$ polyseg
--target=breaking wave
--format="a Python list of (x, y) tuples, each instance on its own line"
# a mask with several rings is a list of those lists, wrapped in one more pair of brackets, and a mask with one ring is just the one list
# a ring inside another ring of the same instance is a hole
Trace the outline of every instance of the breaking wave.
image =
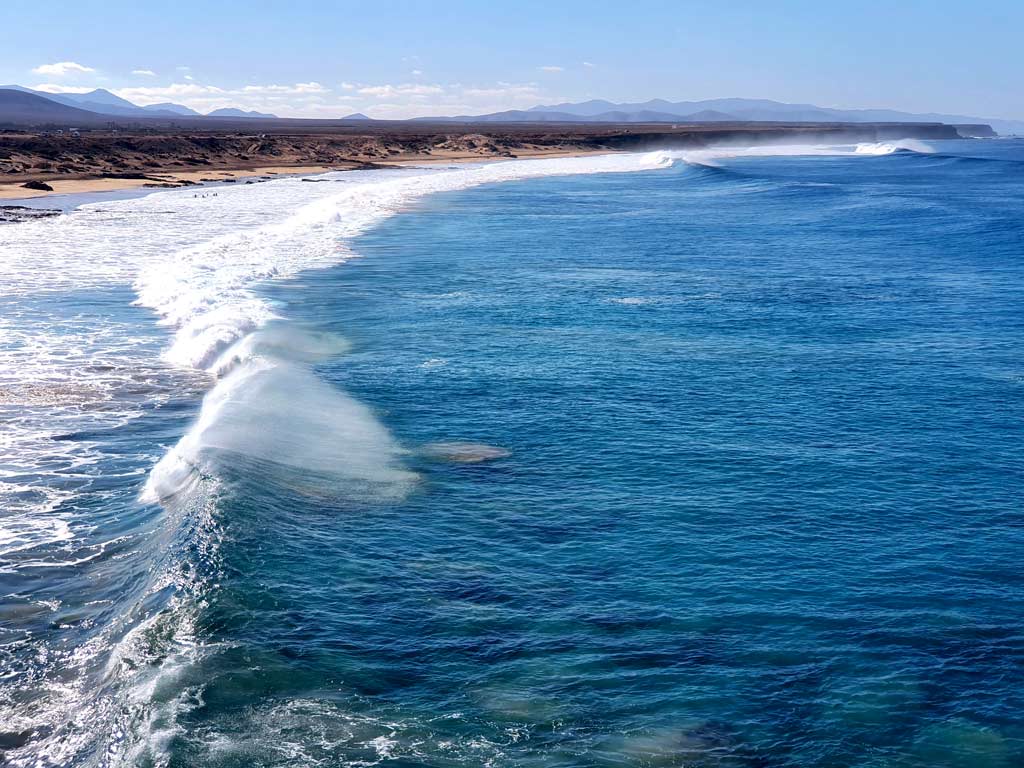
[[(0, 361), (0, 391), (16, 407), (23, 399), (49, 406), (50, 393), (71, 387), (81, 394), (72, 404), (62, 393), (59, 427), (70, 432), (86, 423), (114, 431), (138, 417), (144, 404), (171, 402), (183, 381), (207, 389), (197, 418), (176, 444), (158, 457), (143, 455), (128, 458), (152, 467), (139, 496), (144, 505), (161, 510), (163, 528), (147, 542), (148, 579), (104, 615), (105, 628), (89, 637), (70, 661), (59, 657), (36, 677), (52, 676), (48, 698), (28, 705), (0, 701), (0, 710), (22, 734), (37, 730), (40, 740), (17, 743), (6, 758), (13, 765), (62, 765), (102, 749), (104, 764), (131, 763), (171, 738), (176, 710), (189, 707), (188, 691), (167, 695), (168, 682), (203, 655), (194, 620), (198, 605), (216, 589), (220, 480), (225, 467), (247, 467), (306, 496), (370, 503), (400, 498), (417, 487), (419, 477), (402, 463), (407, 453), (371, 409), (317, 376), (315, 364), (348, 351), (346, 339), (288, 324), (278, 306), (258, 292), (263, 281), (286, 279), (357, 257), (348, 243), (374, 225), (430, 195), (494, 183), (573, 174), (634, 172), (667, 168), (679, 162), (711, 168), (728, 156), (882, 154), (854, 148), (782, 147), (716, 149), (505, 162), (449, 169), (415, 169), (338, 175), (339, 184), (302, 184), (292, 179), (222, 191), (215, 200), (178, 190), (115, 203), (89, 205), (64, 218), (20, 224), (0, 251), (5, 289), (33, 313), (55, 292), (132, 285), (137, 312), (152, 311), (172, 336), (156, 362), (153, 335), (132, 331), (136, 318), (68, 329), (60, 339), (48, 339), (40, 330), (54, 325), (51, 317), (40, 313), (21, 344)], [(62, 511), (80, 487), (69, 481), (69, 468), (98, 466), (101, 456), (92, 440), (68, 441), (52, 474), (26, 479), (29, 470), (54, 456), (53, 409), (20, 413), (2, 448), (23, 457), (14, 498), (25, 512), (0, 519), (0, 545), (15, 553), (50, 544), (68, 545), (66, 566), (81, 556), (114, 557), (117, 538), (93, 542)], [(429, 445), (425, 454), (462, 464), (499, 459), (508, 453), (501, 447), (473, 443)], [(104, 363), (84, 388), (80, 367), (99, 360)], [(24, 389), (33, 381), (51, 382), (47, 392)], [(619, 304), (641, 304), (637, 297), (622, 297)]]
[(897, 141), (887, 142), (861, 143), (856, 146), (855, 153), (861, 155), (888, 155), (900, 152), (910, 152), (920, 154), (930, 154), (935, 151), (931, 146), (922, 141), (911, 139), (903, 139)]

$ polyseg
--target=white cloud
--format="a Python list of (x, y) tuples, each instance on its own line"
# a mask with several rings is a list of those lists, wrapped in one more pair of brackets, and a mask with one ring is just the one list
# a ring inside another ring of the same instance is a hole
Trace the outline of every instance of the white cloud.
[(515, 102), (532, 101), (540, 98), (539, 90), (535, 84), (527, 84), (519, 85), (501, 82), (494, 87), (486, 88), (473, 87), (463, 89), (461, 94), (471, 99), (490, 99)]
[[(232, 89), (186, 81), (164, 86), (151, 86), (129, 87), (116, 90), (117, 95), (142, 106), (172, 100), (202, 112), (226, 106), (237, 107), (249, 110), (270, 111), (287, 116), (299, 115), (316, 116), (330, 90), (318, 82), (297, 83), (293, 85), (273, 84), (252, 84)], [(339, 102), (348, 98), (341, 96), (333, 98)], [(336, 116), (332, 113), (325, 116)]]
[(57, 77), (89, 73), (95, 72), (95, 69), (80, 64), (75, 62), (60, 62), (56, 63), (40, 65), (32, 70), (32, 73)]
[(60, 84), (50, 83), (45, 83), (33, 86), (34, 90), (52, 93), (87, 93), (95, 89), (92, 87), (77, 87)]
[(564, 68), (560, 66), (548, 65), (550, 66), (542, 66), (538, 68), (542, 71), (549, 73), (558, 73), (564, 71)]
[(415, 77), (421, 76), (423, 74), (422, 70), (417, 69), (413, 69), (410, 74)]
[(131, 72), (132, 75), (140, 76), (153, 77), (157, 76), (155, 72), (151, 70), (145, 69), (136, 69)]
[(229, 92), (217, 87), (192, 83), (176, 83), (168, 86), (150, 87), (133, 87), (118, 89), (114, 92), (123, 98), (143, 106), (149, 104), (162, 102), (171, 99), (180, 99), (184, 100), (216, 96), (221, 98)]
[(405, 96), (422, 97), (444, 93), (444, 89), (438, 85), (412, 84), (403, 84), (393, 85), (387, 84), (378, 86), (366, 86), (358, 88), (358, 93), (365, 96), (371, 96), (377, 98), (392, 98), (398, 96)]
[(327, 88), (316, 82), (310, 82), (308, 83), (299, 83), (292, 85), (269, 84), (265, 85), (248, 85), (241, 88), (242, 92), (252, 94), (317, 94), (329, 92)]
[(193, 76), (189, 74), (185, 74), (183, 79), (190, 81), (194, 81), (194, 77)]
[(438, 115), (458, 115), (483, 114), (511, 109), (521, 109), (533, 106), (542, 101), (552, 100), (556, 101), (563, 100), (561, 96), (544, 94), (535, 83), (520, 84), (503, 82), (488, 86), (455, 84), (430, 87), (441, 92), (425, 95), (409, 92), (409, 86), (362, 86), (358, 92), (365, 99), (356, 104), (361, 112), (383, 119), (397, 119)]
[(284, 93), (289, 92), (293, 89), (289, 86), (283, 85), (271, 85), (249, 85), (242, 88), (243, 92), (250, 93), (272, 93), (279, 92)]
[(204, 113), (220, 107), (230, 107), (274, 113), (281, 116), (334, 119), (357, 110), (377, 117), (398, 119), (436, 115), (482, 114), (510, 109), (523, 109), (548, 101), (565, 100), (563, 95), (543, 91), (536, 83), (436, 84), (417, 82), (382, 84), (344, 82), (332, 88), (315, 81), (290, 84), (273, 83), (263, 84), (254, 83), (227, 88), (182, 79), (170, 85), (126, 87), (115, 91), (121, 97), (143, 106), (172, 100)]
[(588, 61), (582, 61), (582, 66), (586, 68), (595, 68), (596, 66), (595, 64)]

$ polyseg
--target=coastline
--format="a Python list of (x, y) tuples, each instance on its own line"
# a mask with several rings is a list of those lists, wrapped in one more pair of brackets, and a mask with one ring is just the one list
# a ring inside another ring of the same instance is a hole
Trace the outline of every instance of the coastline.
[(163, 189), (184, 188), (205, 183), (234, 182), (266, 176), (316, 174), (339, 170), (350, 170), (346, 168), (310, 165), (306, 166), (276, 166), (244, 169), (171, 172), (156, 171), (146, 177), (130, 178), (88, 177), (84, 178), (47, 180), (46, 183), (52, 187), (52, 191), (27, 189), (20, 183), (0, 183), (0, 200), (7, 202), (51, 197), (60, 195), (87, 194), (143, 189), (158, 191)]
[[(245, 131), (192, 131), (179, 128), (140, 127), (133, 131), (99, 127), (66, 137), (30, 129), (0, 130), (0, 201), (36, 200), (51, 195), (185, 187), (198, 183), (256, 181), (258, 176), (426, 165), (631, 152), (772, 144), (837, 144), (886, 141), (910, 138), (926, 140), (962, 138), (954, 126), (936, 123), (790, 124), (759, 123), (542, 125), (532, 124), (439, 126), (428, 124), (391, 124), (327, 127), (295, 133), (272, 122), (249, 125)], [(24, 184), (38, 184), (42, 189), (25, 188)]]
[[(208, 672), (217, 679), (243, 677), (251, 661), (222, 653), (210, 637), (194, 630), (219, 617), (205, 611), (220, 589), (219, 563), (249, 562), (252, 544), (262, 547), (267, 538), (259, 527), (248, 528), (243, 539), (221, 534), (217, 521), (251, 500), (294, 508), (296, 517), (234, 515), (232, 525), (281, 520), (271, 539), (286, 544), (269, 559), (283, 565), (273, 574), (282, 596), (297, 596), (289, 611), (307, 610), (306, 595), (314, 595), (313, 609), (328, 617), (331, 606), (348, 602), (348, 593), (321, 594), (291, 566), (310, 550), (324, 555), (309, 572), (338, 568), (334, 553), (345, 550), (352, 528), (338, 511), (375, 501), (366, 497), (367, 477), (381, 490), (382, 525), (354, 526), (365, 533), (365, 550), (383, 549), (397, 540), (390, 524), (392, 508), (413, 521), (436, 510), (455, 509), (450, 519), (454, 529), (464, 524), (460, 512), (486, 489), (484, 512), (507, 509), (508, 477), (515, 475), (515, 493), (532, 493), (535, 475), (526, 466), (549, 458), (535, 448), (544, 444), (546, 398), (526, 398), (532, 409), (525, 420), (516, 413), (504, 420), (505, 405), (523, 394), (525, 372), (540, 370), (564, 372), (556, 391), (564, 404), (566, 424), (581, 423), (597, 412), (605, 435), (622, 429), (622, 403), (636, 396), (635, 370), (648, 371), (655, 387), (648, 410), (634, 411), (650, 433), (623, 437), (624, 449), (638, 439), (660, 446), (649, 462), (631, 474), (630, 499), (644, 493), (655, 473), (664, 470), (663, 456), (685, 455), (688, 438), (707, 415), (685, 411), (669, 431), (661, 419), (643, 419), (645, 414), (663, 412), (664, 388), (699, 375), (702, 387), (713, 388), (722, 376), (706, 359), (729, 361), (745, 396), (741, 408), (720, 413), (717, 402), (705, 404), (726, 425), (764, 405), (762, 380), (772, 384), (781, 397), (792, 396), (790, 371), (794, 365), (806, 372), (801, 396), (816, 402), (815, 358), (807, 358), (805, 346), (794, 346), (792, 334), (804, 334), (801, 323), (807, 316), (806, 269), (820, 249), (817, 228), (760, 227), (762, 219), (799, 219), (808, 206), (826, 206), (817, 221), (859, 222), (863, 211), (878, 218), (859, 223), (861, 230), (834, 227), (839, 234), (835, 280), (848, 287), (855, 267), (887, 270), (891, 261), (859, 246), (862, 232), (885, 231), (899, 212), (875, 203), (873, 182), (880, 162), (862, 158), (848, 165), (860, 171), (839, 194), (832, 194), (837, 173), (834, 163), (806, 163), (805, 184), (791, 185), (779, 167), (760, 173), (748, 166), (749, 175), (703, 174), (660, 182), (630, 173), (608, 198), (617, 208), (596, 210), (585, 201), (602, 192), (601, 186), (559, 186), (558, 210), (574, 216), (568, 227), (564, 216), (516, 216), (517, 209), (492, 200), (499, 190), (487, 189), (488, 203), (479, 205), (467, 200), (441, 213), (458, 225), (433, 229), (440, 208), (427, 205), (419, 215), (414, 201), (424, 196), (462, 189), (460, 177), (515, 176), (559, 165), (631, 164), (651, 160), (650, 156), (604, 152), (601, 158), (542, 163), (478, 162), (476, 158), (397, 161), (396, 165), (431, 167), (433, 171), (346, 175), (343, 183), (270, 184), (259, 190), (223, 194), (215, 201), (196, 201), (190, 192), (153, 198), (157, 205), (139, 205), (133, 215), (75, 216), (49, 226), (24, 228), (3, 246), (32, 289), (22, 291), (14, 281), (8, 288), (31, 308), (38, 305), (35, 295), (74, 320), (66, 321), (76, 358), (16, 352), (26, 363), (13, 369), (31, 383), (36, 357), (48, 366), (54, 358), (76, 383), (88, 375), (105, 382), (109, 368), (123, 373), (128, 385), (115, 384), (98, 413), (68, 409), (78, 421), (53, 426), (48, 433), (77, 434), (86, 418), (93, 433), (104, 435), (121, 451), (97, 470), (111, 475), (116, 498), (103, 497), (103, 510), (126, 517), (134, 508), (139, 475), (116, 475), (127, 440), (138, 440), (144, 462), (166, 450), (169, 458), (160, 473), (150, 467), (146, 489), (167, 505), (159, 535), (137, 546), (134, 539), (122, 549), (125, 573), (150, 559), (157, 565), (140, 571), (143, 582), (123, 600), (120, 580), (96, 578), (110, 574), (108, 560), (85, 560), (99, 547), (106, 546), (110, 528), (68, 516), (57, 519), (66, 526), (40, 546), (45, 561), (34, 550), (20, 556), (27, 563), (81, 561), (70, 578), (89, 579), (90, 590), (68, 590), (78, 602), (69, 599), (59, 611), (32, 615), (43, 649), (66, 644), (66, 636), (52, 628), (64, 619), (92, 611), (107, 620), (95, 623), (97, 633), (114, 622), (122, 622), (128, 631), (108, 647), (87, 637), (76, 645), (92, 666), (78, 666), (65, 710), (56, 704), (61, 689), (24, 725), (38, 729), (15, 756), (45, 754), (63, 743), (75, 744), (79, 754), (107, 749), (111, 733), (124, 734), (120, 721), (109, 719), (105, 696), (118, 696), (158, 711), (165, 701), (177, 702), (192, 694), (192, 682)], [(772, 273), (776, 260), (751, 262), (726, 283), (695, 285), (692, 272), (677, 268), (689, 257), (676, 247), (679, 220), (700, 226), (701, 259), (711, 243), (709, 268), (725, 273), (736, 268), (734, 242), (765, 242), (746, 237), (768, 232), (772, 251), (793, 256), (783, 268)], [(158, 350), (166, 349), (169, 335), (180, 352), (202, 337), (192, 331), (206, 333), (209, 344), (238, 344), (237, 353), (223, 354), (208, 345), (201, 354), (177, 355), (175, 365), (208, 371), (220, 360), (230, 360), (236, 375), (216, 378), (201, 373), (193, 390), (140, 387), (137, 377), (147, 375), (147, 363)], [(750, 361), (736, 358), (719, 345), (720, 317), (730, 312), (736, 296), (752, 297), (752, 304), (743, 304), (745, 344), (765, 344), (759, 317), (783, 315), (786, 331), (770, 355), (754, 356), (766, 363), (762, 377), (752, 379), (747, 372)], [(305, 654), (302, 659), (328, 659), (313, 669), (322, 679), (338, 674), (332, 660), (303, 645), (294, 644), (294, 624), (244, 615), (224, 632), (227, 641), (252, 637), (250, 618), (278, 633), (264, 658), (283, 658), (276, 668), (284, 678), (296, 656), (277, 653), (286, 643)], [(402, 730), (390, 725), (393, 713), (367, 707), (368, 716), (387, 718), (386, 734), (397, 734), (393, 741), (418, 739), (424, 728), (453, 728), (442, 737), (453, 739), (467, 731), (474, 740), (497, 709), (489, 692), (470, 716), (458, 721), (400, 721)], [(588, 432), (568, 442), (577, 447), (567, 456), (557, 442), (551, 443), (555, 471), (529, 500), (540, 510), (537, 521), (544, 522), (546, 501), (565, 489), (561, 478), (594, 460)], [(302, 718), (314, 712), (317, 726), (334, 712), (335, 699), (322, 701), (304, 691), (297, 694), (287, 681), (270, 692), (284, 701), (312, 701), (311, 709), (287, 710), (289, 718), (298, 717), (294, 740), (305, 738)], [(599, 489), (585, 523), (597, 530), (607, 523), (607, 499), (624, 498), (616, 475), (617, 453), (605, 453), (600, 476), (615, 478), (607, 494)], [(122, 407), (133, 407), (140, 397), (162, 398), (165, 391), (173, 391), (173, 407), (153, 407), (132, 431), (95, 423), (103, 417), (116, 424)], [(485, 450), (509, 452), (468, 469), (439, 450), (463, 440), (487, 439)], [(313, 523), (341, 521), (337, 525), (315, 529), (332, 547), (309, 547), (303, 537), (289, 538), (296, 531), (304, 531), (309, 519), (306, 504), (335, 505)], [(896, 172), (927, 181), (936, 167), (958, 173), (960, 164), (919, 163), (905, 154), (886, 164)], [(337, 206), (332, 216), (317, 220), (298, 216), (294, 227), (280, 228), (297, 205), (319, 196)], [(235, 698), (227, 706), (202, 712), (211, 732), (237, 735)], [(497, 583), (445, 568), (430, 588), (449, 590), (448, 584), (475, 590)], [(263, 571), (233, 570), (226, 590), (249, 594), (266, 585)], [(630, 534), (630, 546), (638, 551), (663, 537), (662, 520), (642, 518), (643, 527)], [(876, 277), (885, 271), (865, 273), (856, 284), (871, 299), (891, 300), (892, 282)], [(842, 304), (853, 312), (848, 321), (860, 324), (875, 321), (888, 305), (864, 299)], [(611, 385), (597, 407), (572, 395), (582, 387), (592, 386), (599, 371), (607, 370)], [(482, 535), (502, 536), (505, 524), (496, 527), (481, 513), (481, 528), (454, 543), (472, 556)], [(446, 523), (433, 532), (436, 544), (410, 553), (421, 562), (452, 550)], [(330, 333), (340, 329), (368, 351), (335, 368), (329, 357), (348, 344)], [(536, 593), (532, 586), (549, 576), (543, 563), (525, 572), (530, 581), (512, 597), (526, 607), (534, 604)], [(823, 353), (839, 367), (849, 354), (848, 337), (840, 326)], [(150, 719), (134, 721), (128, 737), (144, 744), (163, 744)], [(138, 619), (132, 595), (142, 590), (154, 595), (151, 611), (163, 623), (155, 625)], [(516, 566), (528, 569), (537, 564), (533, 535), (517, 538)], [(549, 188), (514, 192), (528, 210), (552, 206)], [(215, 487), (225, 467), (246, 485), (222, 485), (242, 492), (226, 498), (222, 507), (210, 487)], [(649, 668), (660, 676), (664, 659), (679, 649), (670, 632)], [(59, 663), (27, 669), (45, 684), (67, 674)], [(393, 662), (385, 653), (353, 669), (375, 682), (380, 664)], [(849, 407), (844, 393), (861, 391), (873, 381), (857, 379), (831, 401), (836, 409)], [(604, 591), (591, 593), (586, 609), (598, 615), (612, 604)], [(640, 609), (654, 612), (679, 591), (667, 586)], [(608, 749), (610, 742), (600, 733), (593, 744), (573, 741), (565, 747), (582, 751)], [(478, 409), (466, 409), (461, 399), (470, 386), (486, 393)], [(177, 466), (192, 466), (201, 480), (187, 486), (177, 485)], [(694, 184), (710, 191), (700, 203), (711, 209), (693, 220)], [(265, 457), (274, 462), (282, 444), (292, 447), (287, 456), (289, 466), (266, 471)], [(187, 734), (193, 723), (190, 712), (174, 709), (172, 725)], [(359, 745), (346, 743), (337, 752), (357, 760), (369, 736), (358, 733)], [(665, 339), (699, 350), (699, 354), (665, 355)], [(136, 639), (154, 625), (161, 630), (152, 644), (138, 651)], [(539, 343), (494, 346), (495, 332)], [(875, 386), (903, 364), (900, 357), (881, 353), (893, 366), (874, 377)], [(657, 486), (651, 504), (672, 503), (674, 489)], [(345, 706), (330, 727), (347, 728), (356, 706)], [(919, 318), (932, 307), (911, 301), (895, 303)], [(203, 760), (204, 742), (183, 742), (180, 750)], [(787, 639), (805, 620), (799, 616), (772, 636)], [(605, 366), (601, 361), (617, 361), (622, 349), (637, 355), (627, 366)], [(780, 192), (749, 195), (751, 177)], [(564, 562), (564, 569), (604, 567), (598, 553), (591, 563)], [(597, 644), (607, 641), (607, 627), (595, 625), (588, 641)], [(764, 461), (790, 460), (794, 450), (788, 444)], [(286, 439), (271, 444), (258, 438), (276, 427)], [(261, 326), (264, 311), (287, 307), (270, 325)], [(345, 223), (363, 219), (376, 230), (345, 230)], [(375, 437), (353, 452), (349, 434)], [(410, 217), (387, 234), (376, 223)], [(983, 359), (985, 323), (978, 322), (978, 359)], [(786, 245), (795, 232), (811, 247), (790, 249)], [(755, 681), (763, 675), (763, 663), (742, 668)], [(937, 226), (945, 222), (943, 206), (929, 205)], [(513, 604), (507, 615), (497, 616), (495, 627), (515, 618), (519, 609)], [(415, 590), (395, 593), (395, 603), (423, 595)], [(866, 647), (861, 657), (869, 664), (877, 660), (876, 648)], [(626, 680), (612, 694), (631, 697), (633, 689)], [(330, 243), (324, 259), (311, 246), (319, 240)], [(743, 609), (757, 611), (761, 595), (752, 594)], [(575, 622), (579, 607), (566, 603), (566, 621)], [(809, 463), (807, 482), (818, 477), (822, 464)], [(624, 727), (610, 718), (599, 723), (611, 733)], [(112, 666), (107, 658), (134, 660), (144, 653), (139, 663)], [(259, 708), (265, 688), (243, 701)], [(908, 296), (920, 295), (911, 275), (904, 290)], [(374, 630), (383, 631), (396, 624), (388, 614)], [(512, 271), (513, 280), (493, 280), (496, 270)], [(940, 352), (933, 357), (939, 373), (949, 358)], [(272, 199), (252, 215), (246, 211), (261, 198)], [(523, 307), (510, 326), (507, 306)], [(671, 608), (685, 613), (687, 598), (684, 594)], [(673, 197), (658, 197), (659, 208), (650, 207), (653, 190)], [(659, 444), (662, 435), (681, 436), (678, 443)], [(640, 265), (630, 256), (642, 247), (646, 262)], [(726, 442), (718, 453), (727, 459), (735, 447)], [(479, 762), (480, 751), (474, 747), (464, 762)], [(261, 366), (276, 349), (280, 357), (266, 369)], [(580, 342), (596, 339), (605, 346), (600, 351)], [(444, 404), (423, 409), (425, 395)], [(51, 440), (41, 440), (41, 456), (48, 457)], [(171, 581), (180, 573), (201, 575), (191, 580)], [(646, 643), (651, 637), (642, 626), (635, 637)], [(18, 311), (10, 316), (32, 320), (37, 314)], [(39, 334), (38, 349), (52, 343), (49, 336)], [(959, 244), (953, 239), (946, 252), (952, 260)], [(171, 582), (177, 591), (159, 592), (157, 586)], [(537, 626), (538, 637), (549, 636), (549, 625)], [(603, 683), (593, 696), (605, 699), (608, 689)], [(541, 431), (520, 436), (524, 423)], [(932, 465), (941, 468), (944, 457), (937, 450)], [(912, 234), (919, 225), (911, 219), (903, 230)], [(142, 333), (124, 333), (138, 324), (149, 330)], [(218, 408), (221, 402), (236, 402), (236, 410)], [(253, 732), (259, 734), (268, 720), (257, 720)], [(671, 513), (694, 513), (685, 503)], [(154, 678), (162, 684), (159, 695), (152, 695)], [(458, 183), (441, 186), (430, 183), (437, 178)], [(840, 617), (849, 607), (840, 600), (836, 609)], [(168, 437), (180, 436), (179, 443), (169, 450)], [(836, 328), (830, 306), (824, 320)], [(61, 441), (72, 450), (85, 441)], [(474, 625), (467, 630), (465, 643), (473, 642)], [(538, 691), (550, 681), (542, 675), (537, 681)], [(793, 703), (792, 698), (778, 707), (784, 714)], [(92, 669), (106, 687), (93, 685)], [(600, 231), (593, 230), (595, 220), (608, 222)], [(686, 567), (702, 568), (699, 555)], [(437, 674), (449, 675), (448, 658)], [(779, 313), (778, 294), (784, 297), (785, 312)], [(139, 199), (160, 190), (138, 190)], [(338, 194), (335, 190), (351, 186), (353, 194)], [(611, 654), (606, 660), (611, 669), (619, 660)], [(65, 541), (58, 538), (61, 530), (73, 531)], [(518, 231), (524, 226), (535, 227), (520, 238)], [(237, 229), (246, 229), (242, 238), (229, 236)], [(959, 220), (946, 224), (955, 235)], [(954, 292), (948, 300), (953, 307), (960, 297)], [(807, 424), (820, 415), (811, 408)], [(83, 314), (80, 295), (90, 302)], [(421, 471), (423, 480), (403, 473)], [(354, 252), (361, 257), (342, 267)], [(104, 600), (99, 608), (83, 601)], [(356, 190), (365, 180), (371, 191)], [(864, 368), (852, 365), (849, 369), (860, 375)], [(244, 365), (259, 373), (249, 378)], [(534, 311), (539, 303), (552, 313)], [(424, 450), (412, 457), (403, 450)], [(448, 748), (437, 760), (450, 759)], [(908, 400), (920, 391), (908, 388)], [(949, 267), (939, 262), (934, 273)], [(510, 355), (490, 362), (495, 354)], [(357, 583), (355, 598), (364, 593)], [(487, 682), (487, 691), (500, 689)], [(45, 475), (38, 485), (52, 481)], [(562, 546), (561, 535), (552, 546)]]
[(325, 164), (285, 164), (256, 167), (244, 167), (181, 171), (168, 169), (157, 169), (137, 178), (114, 178), (99, 176), (69, 179), (45, 179), (52, 191), (25, 188), (22, 182), (0, 183), (0, 205), (57, 196), (140, 190), (180, 189), (211, 183), (251, 182), (268, 176), (279, 177), (320, 174), (339, 171), (365, 170), (446, 164), (489, 163), (520, 159), (557, 158), (611, 154), (616, 150), (600, 149), (528, 148), (509, 156), (480, 155), (475, 153), (455, 151), (426, 154), (410, 153), (406, 156), (371, 163), (356, 161)]

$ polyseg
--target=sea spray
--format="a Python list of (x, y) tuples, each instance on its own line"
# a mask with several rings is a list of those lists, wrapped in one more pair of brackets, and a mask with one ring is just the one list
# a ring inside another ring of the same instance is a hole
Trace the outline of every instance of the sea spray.
[(254, 463), (253, 471), (290, 477), (302, 473), (304, 491), (317, 495), (333, 495), (353, 499), (389, 498), (403, 495), (416, 480), (416, 475), (399, 467), (401, 452), (393, 438), (368, 407), (318, 378), (310, 364), (325, 354), (335, 354), (348, 345), (320, 334), (307, 336), (302, 331), (279, 324), (253, 334), (238, 343), (242, 350), (228, 350), (223, 357), (235, 362), (228, 368), (222, 358), (218, 382), (205, 398), (198, 421), (152, 471), (141, 498), (147, 503), (178, 496), (204, 475), (216, 475), (219, 461), (237, 466), (243, 460)]

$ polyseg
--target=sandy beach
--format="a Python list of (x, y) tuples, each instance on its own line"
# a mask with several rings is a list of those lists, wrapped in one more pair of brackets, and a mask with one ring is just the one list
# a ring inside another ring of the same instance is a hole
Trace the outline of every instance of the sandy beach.
[(414, 153), (380, 162), (370, 163), (356, 161), (310, 165), (305, 164), (244, 167), (235, 169), (197, 170), (166, 172), (154, 171), (141, 178), (86, 177), (82, 178), (46, 178), (45, 183), (52, 187), (52, 191), (30, 189), (17, 182), (0, 183), (0, 200), (12, 202), (56, 195), (109, 192), (145, 188), (159, 189), (184, 187), (202, 183), (253, 180), (271, 176), (318, 174), (327, 172), (378, 168), (477, 162), (492, 162), (512, 159), (551, 158), (603, 154), (609, 151), (604, 149), (579, 150), (528, 148), (516, 153), (514, 157), (483, 156), (478, 153), (462, 151), (441, 151), (428, 154)]
[(0, 200), (13, 201), (58, 195), (106, 192), (145, 188), (178, 188), (206, 182), (220, 182), (280, 175), (314, 174), (337, 170), (348, 170), (359, 166), (350, 167), (310, 165), (306, 166), (276, 166), (260, 168), (219, 171), (191, 171), (161, 174), (156, 172), (150, 178), (94, 178), (58, 179), (47, 180), (46, 183), (52, 187), (52, 191), (30, 189), (16, 183), (0, 183)]

